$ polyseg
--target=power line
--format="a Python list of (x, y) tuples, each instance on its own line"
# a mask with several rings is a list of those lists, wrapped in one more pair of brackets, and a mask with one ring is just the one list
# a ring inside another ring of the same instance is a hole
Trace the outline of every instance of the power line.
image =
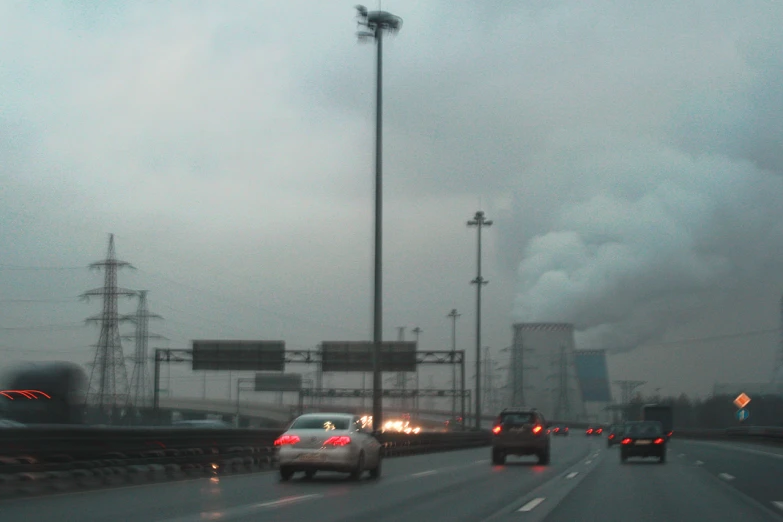
[(5, 270), (14, 271), (64, 271), (77, 270), (86, 271), (84, 266), (34, 266), (14, 265), (0, 264), (0, 270), (5, 271)]
[(781, 328), (774, 328), (770, 329), (765, 329), (719, 335), (715, 336), (692, 338), (675, 341), (668, 341), (640, 346), (641, 347), (669, 346), (674, 345), (696, 343), (708, 341), (722, 340), (746, 337), (776, 333), (781, 332)]
[(84, 327), (84, 322), (79, 322), (77, 323), (67, 323), (44, 325), (37, 325), (17, 327), (0, 327), (0, 330), (5, 331), (35, 331), (42, 330), (65, 329), (69, 329), (79, 327)]
[[(259, 310), (285, 320), (294, 321), (299, 324), (303, 323), (322, 328), (338, 329), (345, 332), (349, 332), (353, 334), (357, 333), (356, 329), (342, 327), (336, 324), (327, 324), (314, 321), (305, 317), (288, 314), (276, 311), (272, 309), (263, 307), (258, 304), (233, 298), (221, 293), (201, 288), (172, 279), (159, 273), (146, 270), (138, 269), (137, 272), (159, 278), (174, 284), (202, 294), (210, 294), (223, 300), (229, 302), (239, 305), (245, 308), (251, 307), (255, 310)], [(275, 299), (280, 299), (276, 295)]]
[(0, 303), (62, 303), (73, 302), (78, 301), (79, 297), (70, 297), (72, 298), (67, 298), (35, 299), (0, 299)]

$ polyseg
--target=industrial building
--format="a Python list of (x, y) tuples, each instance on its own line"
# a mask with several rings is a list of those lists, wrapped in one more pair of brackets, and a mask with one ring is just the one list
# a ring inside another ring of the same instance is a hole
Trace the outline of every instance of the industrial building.
[(513, 337), (509, 365), (509, 384), (511, 391), (511, 402), (513, 406), (538, 408), (547, 419), (586, 420), (587, 414), (577, 374), (575, 341), (573, 323), (518, 323), (513, 325)]

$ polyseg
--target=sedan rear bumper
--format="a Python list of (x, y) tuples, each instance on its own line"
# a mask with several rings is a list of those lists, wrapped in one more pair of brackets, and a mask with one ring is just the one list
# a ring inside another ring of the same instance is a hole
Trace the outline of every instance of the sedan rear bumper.
[(308, 449), (300, 449), (288, 447), (280, 448), (279, 455), (279, 466), (294, 469), (303, 470), (310, 469), (344, 471), (349, 471), (355, 467), (357, 462), (358, 456), (354, 448), (347, 447)]

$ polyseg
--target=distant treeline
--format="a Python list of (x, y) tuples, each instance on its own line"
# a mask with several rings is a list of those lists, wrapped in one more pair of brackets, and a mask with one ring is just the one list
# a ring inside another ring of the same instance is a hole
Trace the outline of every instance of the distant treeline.
[(750, 404), (746, 408), (750, 414), (749, 418), (741, 423), (737, 418), (738, 408), (733, 404), (734, 396), (714, 396), (701, 400), (692, 400), (684, 394), (677, 397), (644, 397), (638, 396), (633, 399), (626, 412), (626, 419), (640, 419), (642, 406), (646, 404), (660, 404), (672, 406), (674, 418), (674, 429), (720, 429), (741, 426), (783, 426), (783, 395), (752, 396)]

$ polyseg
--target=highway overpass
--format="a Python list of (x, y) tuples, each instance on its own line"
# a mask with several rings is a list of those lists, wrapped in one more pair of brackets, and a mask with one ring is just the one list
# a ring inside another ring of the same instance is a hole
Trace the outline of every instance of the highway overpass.
[[(215, 414), (223, 416), (233, 416), (237, 414), (237, 401), (193, 398), (175, 398), (160, 398), (160, 405), (162, 409), (197, 415)], [(239, 413), (240, 417), (250, 420), (250, 425), (260, 425), (283, 424), (292, 419), (298, 412), (298, 406), (262, 403), (251, 401), (239, 401)], [(443, 426), (443, 423), (451, 418), (451, 412), (421, 409), (415, 416), (416, 421), (421, 425), (428, 427)], [(357, 406), (335, 405), (322, 404), (314, 407), (307, 406), (307, 411), (336, 411), (360, 414), (369, 413), (369, 408)], [(388, 407), (383, 410), (386, 417), (399, 416), (403, 413), (414, 413), (410, 411), (403, 412), (396, 408)], [(482, 416), (485, 422), (492, 422), (496, 416)], [(472, 417), (468, 417), (469, 424)]]

